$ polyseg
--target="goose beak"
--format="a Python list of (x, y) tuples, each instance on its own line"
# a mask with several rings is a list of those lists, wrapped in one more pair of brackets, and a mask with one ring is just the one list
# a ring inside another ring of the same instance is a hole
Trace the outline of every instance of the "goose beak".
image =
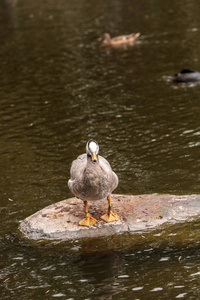
[(92, 154), (92, 161), (95, 162), (97, 161), (97, 156), (95, 152), (93, 153)]

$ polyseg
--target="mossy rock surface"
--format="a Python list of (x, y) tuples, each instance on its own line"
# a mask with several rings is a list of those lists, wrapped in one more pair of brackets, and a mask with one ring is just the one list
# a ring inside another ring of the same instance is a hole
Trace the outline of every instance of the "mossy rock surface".
[(200, 195), (169, 195), (164, 194), (132, 195), (120, 195), (114, 194), (112, 197), (112, 210), (120, 220), (108, 223), (104, 222), (100, 217), (107, 212), (108, 204), (106, 199), (92, 202), (88, 202), (88, 208), (90, 213), (98, 222), (90, 227), (80, 226), (79, 221), (85, 217), (85, 213), (83, 201), (76, 198), (72, 198), (55, 203), (48, 206), (28, 217), (19, 224), (19, 229), (27, 238), (37, 240), (66, 240), (107, 236), (128, 232), (132, 233), (145, 230), (150, 228), (154, 228), (164, 223), (173, 223), (189, 219), (200, 214)]

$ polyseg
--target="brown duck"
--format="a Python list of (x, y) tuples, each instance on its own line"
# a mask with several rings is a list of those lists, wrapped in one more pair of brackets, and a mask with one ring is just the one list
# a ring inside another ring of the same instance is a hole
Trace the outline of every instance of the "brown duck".
[(98, 37), (98, 41), (103, 41), (101, 42), (105, 45), (112, 46), (117, 45), (130, 44), (134, 42), (140, 35), (140, 33), (134, 33), (127, 35), (123, 35), (111, 38), (110, 34), (108, 33), (104, 33), (99, 39)]

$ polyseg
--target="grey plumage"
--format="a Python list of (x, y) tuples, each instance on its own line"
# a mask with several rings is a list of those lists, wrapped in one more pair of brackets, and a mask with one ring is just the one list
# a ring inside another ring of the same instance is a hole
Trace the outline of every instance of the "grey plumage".
[(72, 162), (70, 173), (71, 177), (68, 182), (69, 188), (74, 195), (84, 201), (89, 201), (100, 200), (110, 195), (114, 189), (118, 186), (118, 178), (116, 174), (112, 170), (110, 165), (106, 159), (99, 155), (98, 154), (98, 159), (96, 162), (92, 161), (91, 156), (83, 154), (79, 156), (78, 155), (77, 159)]

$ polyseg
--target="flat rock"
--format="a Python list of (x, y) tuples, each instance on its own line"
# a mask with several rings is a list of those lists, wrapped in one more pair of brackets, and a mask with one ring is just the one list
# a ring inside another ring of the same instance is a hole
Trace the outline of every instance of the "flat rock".
[(48, 206), (28, 217), (19, 224), (19, 229), (27, 238), (37, 240), (68, 240), (92, 237), (108, 236), (125, 232), (136, 232), (157, 226), (174, 222), (183, 221), (195, 216), (200, 215), (200, 195), (168, 195), (162, 194), (134, 195), (120, 195), (114, 194), (112, 197), (112, 210), (120, 220), (108, 223), (104, 222), (100, 217), (107, 212), (108, 204), (106, 199), (92, 202), (88, 202), (88, 209), (90, 213), (98, 222), (90, 227), (80, 226), (79, 221), (85, 217), (85, 211), (83, 201), (76, 198), (72, 198), (55, 203)]

